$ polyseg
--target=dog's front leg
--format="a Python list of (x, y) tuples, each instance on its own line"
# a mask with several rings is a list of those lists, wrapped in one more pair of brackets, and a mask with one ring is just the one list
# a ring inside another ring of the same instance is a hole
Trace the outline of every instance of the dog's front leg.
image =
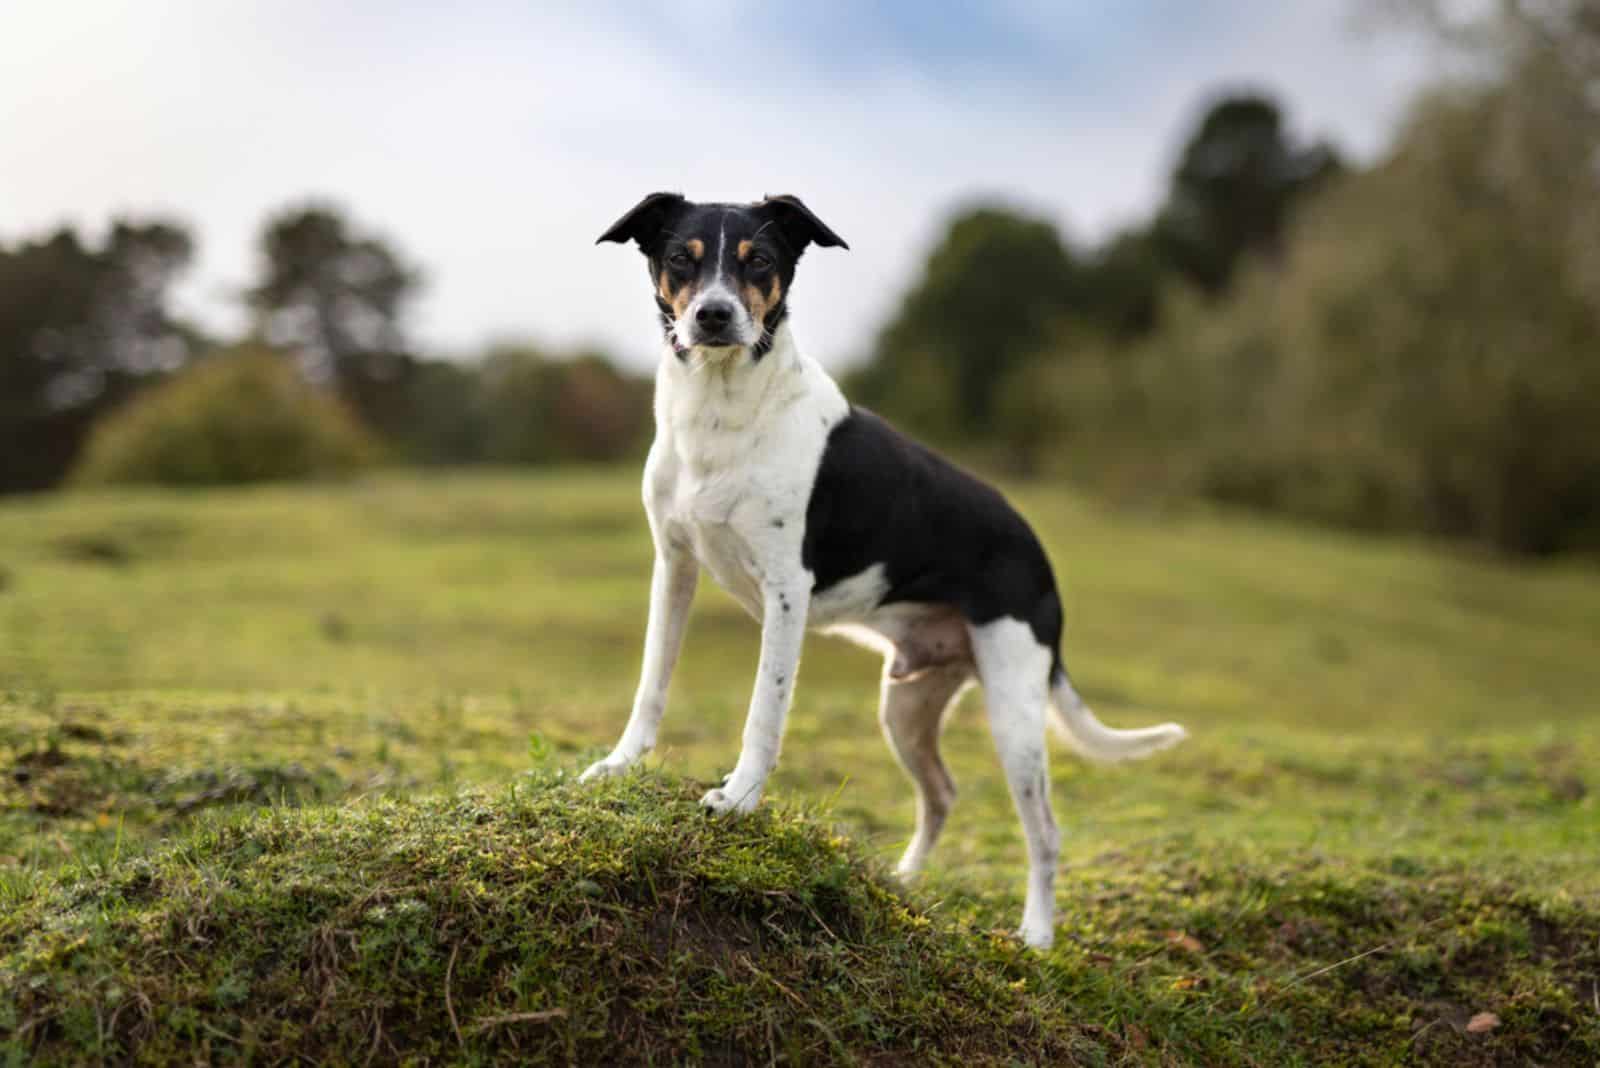
[(649, 611), (641, 676), (631, 713), (622, 736), (608, 756), (590, 766), (580, 777), (580, 782), (618, 773), (628, 768), (654, 747), (666, 700), (668, 685), (679, 653), (698, 577), (698, 566), (692, 555), (684, 549), (664, 544), (658, 549), (653, 571)]
[(809, 607), (811, 583), (809, 574), (791, 580), (766, 586), (763, 591), (762, 643), (757, 675), (744, 730), (742, 748), (736, 767), (722, 787), (704, 794), (700, 804), (718, 813), (751, 811), (757, 805), (766, 782), (777, 761), (784, 726), (796, 680)]

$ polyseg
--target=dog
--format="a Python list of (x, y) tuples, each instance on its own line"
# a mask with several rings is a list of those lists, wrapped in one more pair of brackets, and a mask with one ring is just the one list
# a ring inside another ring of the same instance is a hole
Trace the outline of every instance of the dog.
[(1172, 746), (1187, 735), (1177, 724), (1118, 731), (1099, 722), (1073, 689), (1059, 652), (1063, 611), (1050, 563), (1033, 531), (998, 491), (846, 400), (830, 375), (798, 349), (787, 314), (798, 261), (810, 246), (847, 249), (846, 243), (794, 195), (771, 196), (752, 204), (695, 203), (676, 193), (654, 193), (624, 215), (595, 242), (635, 243), (645, 257), (665, 339), (654, 385), (655, 437), (644, 468), (643, 498), (655, 549), (641, 676), (629, 719), (612, 752), (583, 772), (582, 781), (624, 772), (654, 746), (701, 567), (762, 624), (759, 663), (737, 764), (720, 787), (706, 793), (700, 803), (715, 813), (744, 813), (754, 808), (777, 761), (807, 628), (841, 634), (883, 654), (879, 718), (886, 740), (916, 789), (916, 827), (896, 871), (907, 879), (923, 868), (957, 792), (938, 750), (942, 724), (957, 695), (975, 678), (983, 686), (994, 740), (1025, 835), (1030, 867), (1019, 936), (1038, 950), (1052, 945), (1059, 834), (1050, 805), (1045, 736), (1048, 715), (1079, 753), (1102, 762), (1138, 757)]

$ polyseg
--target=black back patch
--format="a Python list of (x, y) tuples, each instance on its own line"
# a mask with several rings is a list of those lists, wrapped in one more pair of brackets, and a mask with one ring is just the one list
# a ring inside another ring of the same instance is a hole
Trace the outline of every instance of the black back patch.
[(881, 603), (913, 602), (951, 605), (974, 625), (1009, 617), (1025, 622), (1058, 661), (1063, 611), (1051, 567), (1033, 530), (998, 491), (896, 430), (868, 410), (852, 407), (850, 414), (831, 429), (808, 504), (801, 562), (814, 576), (817, 593), (878, 563), (883, 565), (889, 588)]

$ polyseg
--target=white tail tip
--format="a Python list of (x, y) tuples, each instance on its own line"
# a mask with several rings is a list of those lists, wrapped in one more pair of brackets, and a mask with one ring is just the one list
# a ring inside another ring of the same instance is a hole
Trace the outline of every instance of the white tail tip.
[(1052, 695), (1052, 720), (1063, 739), (1084, 757), (1097, 762), (1109, 763), (1142, 758), (1177, 745), (1188, 737), (1188, 733), (1180, 724), (1172, 723), (1134, 729), (1114, 729), (1102, 724), (1066, 681), (1057, 684)]

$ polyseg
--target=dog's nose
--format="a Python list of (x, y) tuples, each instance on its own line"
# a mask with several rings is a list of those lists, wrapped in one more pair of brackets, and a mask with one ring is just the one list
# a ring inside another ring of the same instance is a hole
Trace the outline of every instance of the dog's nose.
[(714, 335), (724, 330), (732, 320), (734, 309), (730, 301), (707, 301), (700, 306), (695, 315), (697, 326)]

